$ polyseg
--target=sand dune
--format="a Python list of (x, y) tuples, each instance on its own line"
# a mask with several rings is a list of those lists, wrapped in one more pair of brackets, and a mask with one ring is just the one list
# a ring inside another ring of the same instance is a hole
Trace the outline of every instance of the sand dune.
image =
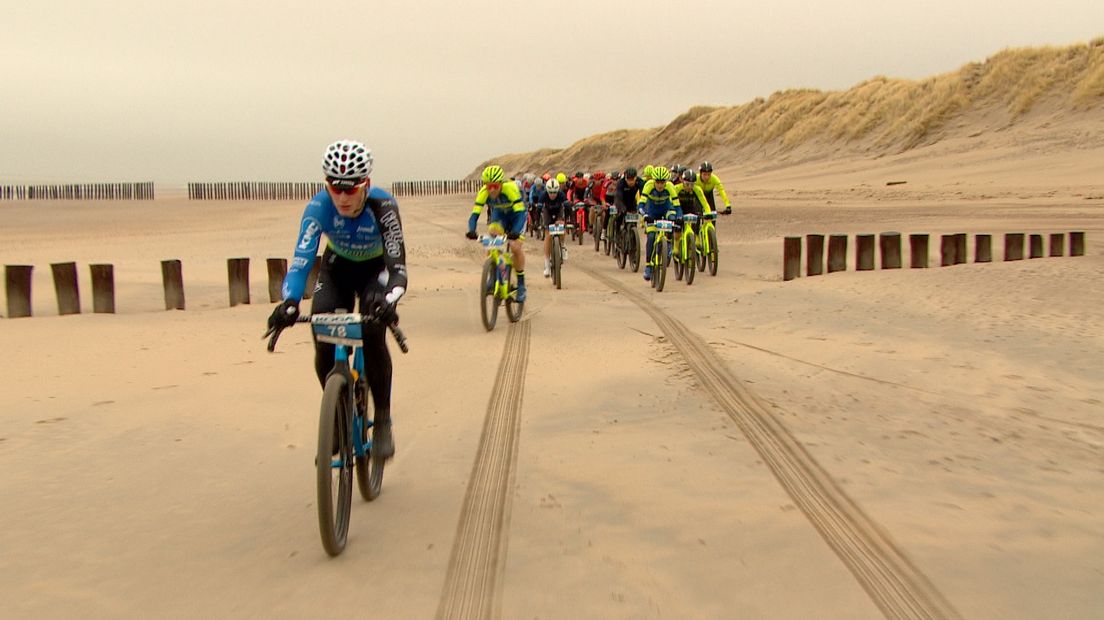
[(865, 162), (951, 141), (966, 151), (1004, 147), (1015, 157), (1035, 155), (1039, 149), (1104, 149), (1104, 37), (1091, 42), (1063, 47), (1006, 49), (981, 62), (971, 62), (954, 71), (922, 80), (891, 79), (880, 75), (839, 93), (796, 88), (732, 107), (694, 107), (661, 128), (623, 129), (585, 138), (565, 148), (497, 156), (473, 169), (473, 176), (491, 162), (513, 172), (561, 170), (617, 169), (646, 162), (694, 164), (709, 159), (721, 170), (744, 176), (801, 163), (850, 161)]

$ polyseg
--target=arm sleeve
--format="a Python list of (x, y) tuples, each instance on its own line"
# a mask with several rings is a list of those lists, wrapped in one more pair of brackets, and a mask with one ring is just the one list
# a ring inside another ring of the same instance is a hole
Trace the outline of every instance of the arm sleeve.
[(696, 198), (702, 206), (703, 213), (709, 215), (712, 211), (708, 202), (700, 185), (695, 185), (693, 186)]
[(405, 262), (405, 245), (401, 219), (397, 203), (394, 198), (389, 195), (385, 198), (372, 203), (376, 218), (379, 223), (384, 249), (383, 260), (389, 276), (388, 285), (389, 290), (401, 287), (405, 290), (408, 286), (408, 277)]
[(479, 215), (486, 204), (489, 195), (486, 186), (484, 185), (477, 194), (472, 213), (477, 216)]
[(322, 229), (320, 217), (320, 205), (313, 200), (306, 208), (302, 217), (299, 235), (296, 244), (292, 260), (282, 286), (282, 299), (300, 301), (304, 293), (307, 279), (316, 257), (320, 243)]
[(728, 197), (723, 184), (719, 178), (714, 172), (713, 176), (715, 183), (716, 188), (720, 195), (726, 207), (730, 207), (731, 203), (729, 197)]

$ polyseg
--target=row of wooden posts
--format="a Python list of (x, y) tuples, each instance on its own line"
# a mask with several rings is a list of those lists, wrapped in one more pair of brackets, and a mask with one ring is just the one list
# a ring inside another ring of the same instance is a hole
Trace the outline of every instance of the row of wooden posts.
[(400, 181), (391, 183), (391, 193), (395, 196), (417, 196), (440, 195), (460, 193), (474, 193), (479, 191), (482, 185), (481, 180), (422, 180), (418, 181)]
[(241, 182), (187, 182), (188, 199), (193, 200), (309, 200), (323, 188), (323, 182), (264, 182), (245, 181)]
[(99, 199), (110, 200), (154, 200), (154, 182), (126, 182), (124, 183), (97, 183), (38, 185), (0, 185), (0, 199), (7, 200), (95, 200)]
[[(1004, 238), (1004, 261), (1024, 260), (1025, 237), (1029, 242), (1029, 258), (1043, 258), (1046, 238), (1043, 234), (1005, 233)], [(967, 233), (942, 234), (940, 241), (940, 265), (945, 266), (967, 263)], [(804, 237), (806, 252), (805, 276), (822, 275), (825, 271), (825, 234), (809, 234)], [(885, 232), (878, 235), (882, 269), (902, 268), (902, 245), (901, 232)], [(802, 236), (788, 236), (784, 238), (783, 259), (783, 281), (793, 280), (801, 275)], [(848, 234), (833, 234), (828, 236), (827, 253), (827, 273), (845, 271), (847, 267)], [(875, 270), (875, 234), (857, 234), (855, 238), (855, 257), (856, 271)], [(925, 268), (929, 267), (929, 234), (910, 234), (910, 268)], [(992, 262), (992, 234), (975, 234), (974, 263)], [(1049, 257), (1066, 256), (1066, 233), (1050, 233), (1049, 238)], [(1084, 256), (1085, 232), (1068, 232), (1068, 256)]]
[[(33, 265), (6, 265), (5, 276), (8, 318), (32, 317), (31, 288)], [(73, 262), (51, 264), (59, 315), (77, 314), (81, 313), (77, 265)], [(113, 264), (90, 264), (94, 313), (115, 313), (115, 286)], [(230, 258), (227, 262), (229, 303), (230, 307), (250, 303), (249, 272), (250, 258)], [(181, 260), (163, 260), (161, 266), (166, 310), (186, 309)], [(282, 285), (287, 272), (287, 258), (268, 258), (267, 265), (269, 301), (276, 302), (282, 300)], [(320, 260), (315, 260), (309, 275), (303, 298), (311, 299), (318, 276)]]

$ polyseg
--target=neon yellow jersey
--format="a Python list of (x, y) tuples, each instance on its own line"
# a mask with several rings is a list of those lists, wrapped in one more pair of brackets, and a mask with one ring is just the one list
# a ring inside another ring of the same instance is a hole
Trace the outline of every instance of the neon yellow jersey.
[(680, 206), (678, 191), (674, 183), (666, 182), (664, 189), (656, 189), (654, 180), (648, 180), (639, 195), (638, 204), (643, 207), (649, 202), (658, 205), (666, 203), (669, 200), (672, 206)]
[(492, 198), (485, 184), (484, 183), (476, 197), (474, 207), (472, 212), (475, 214), (480, 214), (485, 206), (490, 206), (498, 209), (511, 210), (515, 212), (525, 212), (525, 206), (521, 199), (521, 193), (515, 181), (509, 181), (502, 184), (502, 189), (497, 197)]
[(710, 194), (715, 190), (719, 190), (720, 195), (726, 207), (731, 207), (731, 203), (723, 185), (716, 173), (710, 173), (710, 178), (708, 182), (703, 182), (700, 175), (695, 183), (695, 187), (700, 187), (705, 194)]

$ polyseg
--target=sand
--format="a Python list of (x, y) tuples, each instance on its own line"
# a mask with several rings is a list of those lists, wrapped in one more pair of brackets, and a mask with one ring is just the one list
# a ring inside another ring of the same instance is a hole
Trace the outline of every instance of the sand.
[[(554, 291), (531, 259), (525, 324), (482, 330), (475, 287), (481, 254), (462, 237), (470, 196), (402, 200), (412, 286), (400, 309), (412, 353), (395, 355), (396, 457), (387, 469), (379, 500), (354, 504), (348, 549), (331, 560), (318, 543), (313, 464), (319, 395), (306, 329), (289, 330), (271, 355), (259, 337), (269, 311), (263, 259), (289, 256), (302, 206), (298, 203), (0, 203), (0, 260), (35, 266), (33, 319), (0, 319), (0, 498), (0, 615), (7, 617), (305, 617), (370, 611), (379, 617), (426, 618), (467, 605), (504, 618), (913, 618), (891, 606), (914, 595), (938, 616), (974, 618), (1096, 618), (1104, 608), (1104, 289), (1104, 190), (1097, 151), (1050, 152), (1007, 159), (996, 144), (987, 151), (948, 149), (869, 162), (855, 160), (769, 170), (717, 170), (736, 195), (737, 215), (720, 220), (721, 272), (658, 293), (587, 246), (572, 248), (561, 291)], [(996, 263), (873, 272), (846, 272), (782, 282), (782, 237), (790, 234), (887, 231), (932, 233), (932, 265), (937, 265), (939, 232), (992, 233)], [(1049, 232), (1086, 231), (1087, 256), (1001, 262), (1000, 234)], [(58, 317), (48, 264), (78, 261), (85, 315)], [(118, 315), (92, 315), (87, 263), (115, 264)], [(253, 259), (252, 305), (228, 308), (225, 259), (240, 256)], [(163, 311), (159, 260), (182, 259), (188, 310)], [(475, 462), (489, 467), (476, 477), (505, 489), (499, 500), (465, 499)], [(479, 441), (485, 422), (514, 433), (513, 451), (495, 450), (497, 440)], [(485, 591), (449, 576), (450, 566), (490, 571)], [(496, 379), (522, 389), (518, 403), (494, 399)], [(464, 533), (477, 508), (488, 509), (501, 520)]]

